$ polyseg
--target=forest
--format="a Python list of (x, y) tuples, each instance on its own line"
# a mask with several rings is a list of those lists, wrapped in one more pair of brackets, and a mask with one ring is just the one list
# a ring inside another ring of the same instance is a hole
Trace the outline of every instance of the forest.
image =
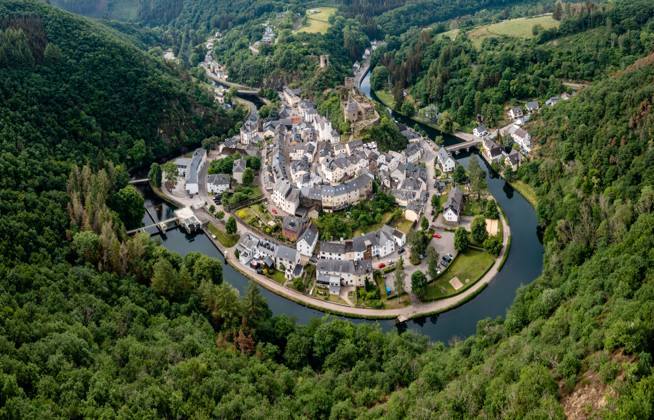
[(590, 82), (606, 76), (650, 51), (654, 42), (654, 6), (649, 1), (619, 1), (610, 8), (589, 4), (588, 8), (576, 8), (562, 15), (559, 29), (544, 31), (531, 39), (507, 38), (486, 38), (478, 50), (464, 32), (453, 38), (440, 32), (443, 28), (436, 28), (431, 31), (414, 30), (406, 33), (386, 51), (379, 51), (377, 57), (378, 65), (375, 71), (385, 75), (375, 87), (391, 91), (395, 100), (395, 109), (400, 109), (404, 100), (403, 89), (409, 90), (417, 108), (434, 105), (442, 112), (446, 112), (460, 127), (469, 127), (479, 114), (489, 126), (502, 122), (505, 104), (536, 99), (543, 101), (570, 89), (564, 86), (563, 81)]
[[(127, 185), (128, 169), (231, 130), (242, 116), (220, 112), (188, 74), (145, 55), (127, 38), (104, 26), (33, 1), (0, 0), (0, 219), (0, 418), (75, 418), (90, 417), (163, 418), (473, 418), (565, 418), (579, 395), (597, 395), (592, 412), (601, 418), (649, 419), (654, 411), (654, 253), (654, 151), (651, 140), (654, 134), (654, 59), (645, 55), (614, 72), (602, 74), (570, 101), (544, 111), (528, 126), (538, 143), (536, 156), (516, 174), (538, 191), (537, 211), (546, 248), (543, 274), (532, 284), (522, 287), (506, 317), (479, 322), (475, 336), (446, 343), (433, 343), (415, 333), (382, 332), (377, 325), (324, 317), (302, 325), (285, 316), (272, 316), (255, 286), (242, 297), (223, 280), (221, 262), (194, 253), (181, 258), (141, 235), (126, 237), (125, 229), (140, 204)], [(633, 14), (636, 22), (650, 18)]]

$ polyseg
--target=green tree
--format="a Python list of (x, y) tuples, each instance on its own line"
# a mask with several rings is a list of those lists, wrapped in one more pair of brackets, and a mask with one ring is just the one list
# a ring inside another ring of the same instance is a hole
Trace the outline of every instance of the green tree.
[(162, 182), (162, 171), (161, 167), (158, 163), (154, 162), (152, 164), (148, 173), (148, 177), (151, 184), (156, 187), (160, 189)]
[(479, 199), (482, 191), (483, 191), (487, 188), (486, 175), (482, 168), (481, 168), (477, 159), (478, 158), (472, 157), (468, 166), (468, 171), (471, 189), (477, 194), (477, 198)]
[(98, 262), (100, 254), (100, 239), (98, 235), (92, 231), (84, 231), (76, 233), (73, 237), (73, 248), (81, 260), (95, 266)]
[(486, 203), (484, 212), (484, 216), (487, 218), (492, 219), (499, 219), (499, 211), (496, 203), (494, 199), (489, 199)]
[(454, 119), (450, 113), (449, 111), (444, 111), (439, 117), (439, 122), (438, 124), (439, 128), (442, 132), (449, 133), (453, 132), (455, 126)]
[(246, 168), (243, 174), (243, 185), (247, 186), (251, 185), (254, 179), (254, 171), (250, 168)]
[(237, 226), (235, 218), (232, 216), (230, 216), (227, 221), (226, 224), (226, 232), (229, 234), (235, 234), (237, 230)]
[(415, 115), (416, 111), (416, 110), (413, 104), (409, 101), (404, 101), (400, 109), (400, 112), (405, 115), (409, 117), (413, 117)]
[(198, 283), (198, 284), (204, 281), (208, 281), (217, 284), (222, 283), (222, 266), (219, 260), (201, 254), (194, 262), (192, 272), (194, 281)]
[(421, 219), (421, 228), (423, 231), (427, 231), (429, 227), (429, 222), (426, 217), (423, 216)]
[(153, 274), (151, 280), (151, 288), (157, 293), (171, 299), (175, 296), (178, 289), (178, 274), (168, 259), (164, 257), (159, 257), (159, 258), (153, 267)]
[(421, 301), (425, 298), (427, 291), (427, 279), (422, 271), (417, 270), (412, 274), (411, 279), (412, 291)]
[(478, 244), (483, 244), (486, 239), (487, 239), (488, 235), (486, 228), (486, 219), (482, 216), (478, 216), (474, 218), (472, 223), (471, 228), (472, 239)]
[(463, 252), (468, 249), (469, 242), (468, 233), (463, 227), (459, 227), (455, 233), (455, 237), (454, 241), (455, 249), (459, 252)]
[(134, 166), (138, 166), (142, 164), (145, 158), (147, 153), (146, 144), (143, 139), (135, 140), (132, 146), (128, 152), (128, 156), (130, 161)]
[(436, 279), (438, 275), (438, 260), (439, 256), (437, 252), (434, 247), (430, 246), (427, 251), (428, 275), (432, 281)]
[(455, 169), (453, 173), (453, 181), (458, 184), (462, 184), (466, 182), (467, 180), (467, 175), (465, 169), (462, 165), (456, 165)]
[(166, 183), (170, 186), (174, 185), (177, 181), (178, 176), (178, 172), (176, 164), (172, 161), (168, 161), (162, 165), (162, 169), (165, 176)]
[(502, 247), (502, 242), (498, 236), (489, 236), (483, 243), (483, 247), (491, 254), (497, 256), (500, 254)]
[(390, 78), (390, 74), (387, 68), (382, 65), (378, 65), (373, 69), (370, 81), (373, 91), (385, 90), (388, 86)]
[(269, 318), (272, 314), (268, 306), (264, 297), (262, 296), (258, 286), (254, 282), (250, 282), (247, 290), (242, 302), (244, 322), (251, 328), (255, 328), (262, 322)]
[(402, 294), (406, 293), (404, 285), (405, 272), (404, 269), (404, 261), (402, 256), (400, 256), (396, 263), (395, 272), (395, 285), (398, 296), (402, 295)]
[(142, 222), (144, 211), (144, 199), (140, 192), (133, 185), (128, 185), (119, 191), (112, 197), (111, 206), (119, 215), (121, 219), (125, 224), (128, 229), (134, 228), (140, 226)]

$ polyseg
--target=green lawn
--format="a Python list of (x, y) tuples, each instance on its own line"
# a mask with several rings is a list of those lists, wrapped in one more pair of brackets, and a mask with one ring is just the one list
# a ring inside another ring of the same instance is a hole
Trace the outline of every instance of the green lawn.
[(476, 48), (479, 48), (485, 39), (500, 36), (505, 36), (525, 38), (530, 38), (534, 36), (532, 30), (535, 25), (539, 25), (546, 29), (558, 27), (560, 23), (553, 19), (551, 15), (544, 15), (536, 17), (512, 19), (493, 24), (481, 26), (468, 32), (468, 36), (471, 40)]
[(232, 235), (228, 234), (213, 224), (209, 223), (208, 228), (211, 234), (213, 234), (220, 243), (227, 248), (231, 248), (231, 247), (235, 246), (239, 239), (239, 235), (237, 234)]
[(532, 207), (536, 208), (537, 204), (537, 195), (533, 188), (528, 184), (522, 181), (518, 180), (510, 182), (510, 185), (522, 195), (532, 206)]
[(299, 29), (297, 32), (316, 33), (325, 34), (330, 27), (329, 18), (335, 14), (337, 10), (335, 7), (319, 7), (317, 8), (310, 9), (306, 11), (307, 19), (307, 24)]
[(395, 227), (399, 230), (408, 235), (414, 222), (412, 222), (403, 218), (401, 218), (399, 222), (396, 223)]
[(394, 109), (394, 99), (392, 93), (386, 90), (379, 90), (374, 92), (377, 97), (383, 104), (392, 109)]
[[(454, 261), (442, 275), (436, 281), (429, 283), (425, 301), (437, 300), (457, 294), (462, 292), (478, 281), (488, 270), (493, 265), (495, 258), (487, 252), (470, 249), (463, 253), (458, 255)], [(456, 277), (463, 283), (463, 287), (455, 291), (448, 281)]]
[(443, 37), (447, 37), (453, 40), (455, 40), (459, 34), (460, 33), (460, 29), (456, 28), (439, 34), (435, 37), (438, 39)]
[(356, 237), (366, 233), (373, 232), (379, 230), (383, 225), (387, 224), (392, 218), (394, 213), (395, 212), (391, 211), (384, 214), (380, 223), (379, 223), (356, 229), (353, 233), (353, 237)]
[(275, 281), (280, 284), (284, 284), (286, 280), (286, 279), (283, 272), (281, 271), (275, 270), (273, 274), (268, 274), (267, 276)]

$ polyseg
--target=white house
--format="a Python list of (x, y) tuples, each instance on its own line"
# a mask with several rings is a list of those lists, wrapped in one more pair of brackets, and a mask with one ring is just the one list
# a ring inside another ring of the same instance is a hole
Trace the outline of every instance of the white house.
[(273, 203), (283, 211), (289, 214), (294, 214), (299, 206), (299, 201), (300, 197), (299, 190), (293, 188), (288, 180), (281, 180), (276, 183), (273, 189), (272, 199)]
[(296, 249), (300, 255), (308, 257), (312, 256), (318, 241), (319, 233), (317, 229), (312, 225), (305, 230), (296, 243)]
[(488, 135), (489, 134), (487, 129), (485, 125), (483, 124), (481, 124), (479, 125), (473, 129), (473, 135), (477, 137), (483, 137)]
[(532, 113), (537, 112), (539, 109), (539, 102), (537, 101), (529, 101), (531, 102), (527, 102), (526, 107), (527, 112), (531, 114)]
[(175, 160), (175, 164), (177, 168), (178, 176), (185, 177), (186, 177), (187, 172), (189, 167), (191, 163), (191, 159), (189, 158), (182, 157)]
[(213, 174), (207, 176), (207, 189), (209, 193), (216, 194), (222, 194), (230, 188), (230, 176), (227, 174)]
[(299, 256), (298, 252), (294, 249), (283, 245), (278, 245), (275, 251), (274, 258), (275, 263), (277, 270), (284, 271), (286, 278), (291, 278), (296, 267), (299, 261)]
[(368, 261), (344, 261), (320, 259), (317, 264), (316, 271), (316, 280), (318, 285), (325, 286), (330, 286), (330, 292), (332, 287), (337, 290), (337, 285), (364, 287), (366, 279), (372, 281), (372, 264)]
[(447, 222), (454, 223), (458, 223), (462, 208), (463, 198), (462, 192), (460, 191), (458, 187), (454, 187), (450, 192), (446, 203), (444, 207), (443, 217)]
[(188, 194), (191, 195), (198, 194), (199, 190), (199, 174), (203, 167), (206, 161), (206, 150), (202, 148), (197, 148), (194, 152), (189, 166), (186, 174), (185, 183), (185, 188)]
[(525, 130), (519, 127), (511, 131), (511, 136), (514, 141), (521, 147), (523, 151), (527, 154), (531, 152), (531, 147), (532, 147), (530, 134)]
[(444, 147), (441, 147), (437, 153), (437, 158), (440, 166), (443, 172), (450, 172), (455, 169), (456, 163), (454, 159), (450, 155)]

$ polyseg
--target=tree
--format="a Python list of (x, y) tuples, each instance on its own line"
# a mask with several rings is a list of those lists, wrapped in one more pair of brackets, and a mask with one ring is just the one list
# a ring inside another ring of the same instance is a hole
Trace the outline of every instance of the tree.
[(421, 228), (423, 231), (427, 231), (429, 227), (429, 222), (426, 217), (423, 216), (421, 219)]
[(488, 235), (486, 228), (486, 219), (482, 216), (478, 216), (474, 218), (471, 227), (471, 232), (473, 240), (478, 244), (483, 244), (486, 239)]
[(484, 211), (484, 215), (486, 218), (493, 219), (499, 219), (499, 211), (496, 203), (493, 199), (489, 199), (486, 203)]
[(201, 254), (195, 261), (193, 265), (193, 278), (198, 284), (203, 281), (209, 281), (215, 284), (218, 284), (222, 282), (222, 266), (219, 260)]
[(178, 171), (175, 162), (169, 161), (162, 165), (162, 169), (165, 176), (166, 183), (172, 186), (176, 183), (178, 175)]
[(405, 115), (409, 117), (413, 117), (415, 115), (416, 111), (414, 105), (409, 101), (404, 101), (400, 109), (400, 112)]
[(178, 274), (168, 259), (164, 257), (159, 257), (159, 258), (153, 267), (153, 274), (151, 280), (151, 288), (157, 293), (170, 299), (174, 296), (177, 290), (178, 282)]
[(231, 235), (235, 234), (237, 230), (237, 226), (235, 218), (232, 216), (230, 216), (227, 221), (226, 224), (226, 232)]
[(450, 113), (449, 111), (444, 111), (439, 117), (439, 130), (446, 133), (450, 133), (454, 131), (454, 119)]
[(467, 178), (466, 172), (462, 165), (456, 165), (455, 169), (453, 173), (453, 181), (458, 184), (462, 184), (466, 182)]
[(418, 270), (413, 273), (411, 279), (412, 291), (421, 301), (425, 298), (427, 291), (427, 279), (423, 272)]
[(145, 141), (143, 139), (135, 140), (130, 150), (129, 148), (128, 155), (130, 160), (134, 166), (138, 166), (142, 164), (146, 156), (147, 152)]
[(469, 242), (468, 233), (463, 227), (459, 227), (455, 233), (455, 238), (454, 242), (455, 248), (458, 252), (464, 252), (468, 248)]
[(405, 272), (404, 271), (404, 263), (403, 258), (404, 257), (400, 256), (396, 263), (395, 272), (395, 286), (398, 296), (402, 295), (402, 294), (406, 293), (404, 285)]
[(81, 260), (95, 266), (99, 259), (99, 254), (100, 240), (98, 235), (92, 231), (83, 231), (75, 234), (73, 238), (73, 248)]
[(421, 259), (425, 252), (428, 242), (428, 236), (422, 231), (413, 231), (410, 235), (409, 240), (409, 244), (411, 248), (410, 258), (410, 262), (414, 265), (420, 264)]
[(502, 243), (499, 237), (497, 236), (489, 236), (483, 243), (483, 247), (491, 254), (497, 256), (500, 254), (502, 247)]
[(431, 198), (431, 204), (433, 209), (436, 210), (439, 208), (440, 208), (440, 197), (438, 194), (434, 194)]
[(254, 179), (254, 171), (250, 168), (246, 168), (243, 174), (243, 185), (247, 186), (251, 185)]
[(429, 276), (432, 281), (436, 279), (438, 275), (438, 260), (439, 256), (435, 248), (430, 246), (427, 251), (427, 255), (428, 271)]
[(481, 168), (477, 159), (477, 158), (472, 157), (468, 166), (468, 172), (470, 181), (471, 189), (477, 194), (477, 198), (479, 199), (482, 191), (487, 188), (486, 175), (482, 168)]
[(371, 87), (373, 91), (377, 91), (386, 89), (389, 83), (390, 78), (390, 74), (388, 70), (389, 69), (382, 65), (378, 65), (373, 69), (370, 81), (371, 83)]
[(161, 167), (158, 163), (154, 162), (152, 164), (148, 173), (148, 177), (151, 184), (156, 187), (159, 188), (161, 187), (162, 179), (162, 171)]
[(273, 314), (269, 308), (265, 299), (261, 293), (258, 286), (254, 283), (250, 282), (247, 290), (242, 302), (243, 314), (243, 323), (248, 325), (251, 328), (255, 328), (262, 322), (269, 318)]
[(128, 229), (137, 227), (141, 225), (143, 219), (144, 209), (144, 199), (140, 192), (132, 185), (127, 185), (127, 186), (118, 191), (111, 199), (111, 206), (118, 214)]

